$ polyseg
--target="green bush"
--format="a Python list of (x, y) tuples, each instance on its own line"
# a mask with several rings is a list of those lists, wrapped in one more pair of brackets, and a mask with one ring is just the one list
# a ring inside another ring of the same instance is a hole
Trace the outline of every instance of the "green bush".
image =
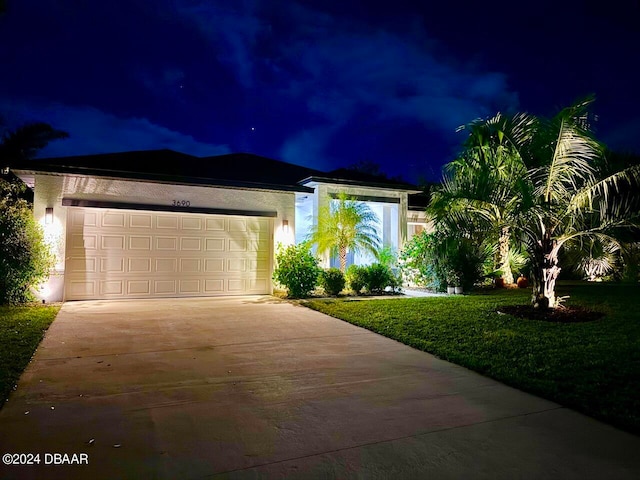
[(483, 279), (484, 264), (491, 259), (491, 246), (482, 239), (474, 239), (460, 233), (442, 232), (427, 233), (424, 232), (416, 235), (408, 242), (400, 256), (401, 271), (410, 282), (429, 287), (439, 291), (444, 291), (451, 282), (459, 284), (450, 286), (462, 286), (467, 292)]
[(379, 263), (375, 263), (365, 267), (365, 288), (370, 293), (381, 293), (386, 287), (390, 286), (395, 289), (396, 285), (396, 281), (391, 269), (387, 266)]
[(432, 260), (433, 256), (433, 245), (435, 241), (435, 236), (424, 231), (413, 236), (405, 245), (399, 256), (399, 266), (402, 276), (406, 279), (408, 283), (416, 286), (438, 288), (438, 280), (436, 270), (436, 266)]
[(329, 295), (337, 296), (344, 288), (346, 283), (344, 274), (342, 273), (340, 269), (334, 267), (326, 270), (322, 270), (320, 274), (319, 281), (320, 285), (325, 291)]
[(0, 304), (20, 304), (34, 299), (31, 289), (47, 277), (54, 263), (54, 258), (44, 240), (42, 229), (36, 222), (33, 216), (30, 204), (21, 197), (26, 187), (22, 185), (0, 180)]
[(291, 245), (284, 247), (279, 244), (276, 254), (276, 267), (273, 274), (273, 279), (288, 290), (288, 296), (295, 298), (303, 298), (309, 296), (310, 292), (314, 290), (318, 283), (319, 274), (321, 270), (318, 264), (318, 260), (310, 251), (310, 246), (306, 243), (302, 243), (298, 245)]
[(356, 294), (360, 294), (361, 291), (365, 286), (367, 282), (366, 279), (366, 267), (358, 265), (353, 264), (348, 267), (346, 272), (345, 277), (350, 289)]

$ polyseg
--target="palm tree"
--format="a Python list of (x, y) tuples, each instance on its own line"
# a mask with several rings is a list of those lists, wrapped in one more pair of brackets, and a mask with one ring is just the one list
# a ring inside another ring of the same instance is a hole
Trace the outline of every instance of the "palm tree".
[(68, 138), (68, 133), (60, 130), (55, 129), (47, 123), (39, 122), (34, 122), (26, 124), (11, 131), (4, 131), (0, 139), (0, 160), (10, 162), (18, 160), (30, 159), (34, 157), (38, 151), (47, 146), (49, 142), (58, 139)]
[(493, 233), (497, 242), (497, 269), (500, 270), (505, 283), (515, 283), (510, 264), (511, 258), (511, 229), (514, 214), (518, 208), (519, 200), (516, 194), (516, 182), (525, 175), (526, 171), (516, 148), (507, 132), (522, 130), (523, 115), (508, 117), (499, 113), (493, 117), (486, 120), (477, 120), (459, 128), (469, 131), (469, 135), (463, 146), (463, 151), (460, 157), (445, 165), (442, 185), (434, 190), (428, 211), (439, 224), (446, 224), (449, 230), (482, 230)]
[(368, 252), (376, 256), (381, 242), (378, 235), (379, 221), (377, 215), (370, 209), (366, 203), (359, 202), (349, 197), (344, 193), (340, 193), (335, 201), (320, 207), (317, 221), (311, 228), (308, 239), (311, 243), (316, 245), (318, 253), (324, 254), (328, 252), (332, 255), (338, 255), (340, 260), (340, 270), (344, 273), (346, 269), (347, 254), (348, 250), (356, 252)]
[(533, 294), (532, 302), (535, 307), (550, 308), (558, 306), (555, 290), (556, 281), (561, 269), (558, 254), (565, 245), (590, 238), (617, 244), (616, 233), (621, 230), (638, 224), (639, 212), (636, 207), (637, 187), (640, 183), (640, 167), (636, 165), (617, 171), (611, 171), (606, 162), (603, 146), (594, 139), (588, 125), (588, 108), (594, 99), (590, 97), (564, 109), (551, 119), (538, 119), (531, 116), (528, 134), (519, 139), (520, 151), (528, 172), (526, 179), (521, 185), (522, 202), (516, 226), (523, 236), (530, 259)]
[[(495, 157), (499, 145), (504, 142), (508, 145), (510, 165), (507, 169), (515, 175), (503, 188), (471, 201), (465, 201), (471, 210), (476, 210), (475, 218), (498, 219), (495, 204), (509, 206), (501, 210), (500, 225), (522, 238), (531, 263), (532, 303), (536, 308), (553, 308), (560, 305), (554, 291), (560, 269), (558, 254), (565, 245), (587, 238), (616, 242), (616, 235), (621, 229), (637, 226), (639, 218), (637, 198), (640, 182), (640, 166), (636, 165), (616, 171), (606, 164), (603, 146), (593, 138), (588, 125), (588, 108), (594, 99), (590, 97), (561, 111), (551, 119), (540, 118), (524, 113), (516, 114), (503, 124), (499, 134), (488, 137), (491, 147), (485, 150)], [(485, 180), (486, 173), (472, 164), (467, 178), (472, 192), (501, 185), (498, 173)], [(490, 159), (490, 165), (500, 165), (499, 159)]]

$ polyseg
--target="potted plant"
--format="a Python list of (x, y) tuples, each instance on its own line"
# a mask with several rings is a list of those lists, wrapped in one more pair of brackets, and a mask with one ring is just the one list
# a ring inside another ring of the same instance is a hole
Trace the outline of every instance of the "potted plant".
[(462, 293), (461, 281), (461, 277), (459, 273), (454, 270), (450, 269), (447, 273), (447, 293), (451, 294), (454, 293)]

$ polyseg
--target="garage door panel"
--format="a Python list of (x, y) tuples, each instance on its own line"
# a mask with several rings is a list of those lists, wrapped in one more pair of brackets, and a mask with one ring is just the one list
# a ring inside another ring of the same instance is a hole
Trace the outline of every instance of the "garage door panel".
[(122, 296), (124, 292), (124, 280), (111, 280), (109, 281), (104, 281), (100, 282), (100, 294), (104, 296)]
[(202, 246), (202, 239), (197, 237), (181, 237), (179, 242), (181, 251), (200, 251)]
[(134, 298), (160, 296), (197, 296), (270, 292), (271, 220), (263, 218), (196, 214), (99, 209), (70, 207), (68, 212), (67, 253), (65, 280), (65, 299), (120, 298)]
[(204, 292), (207, 294), (219, 294), (224, 293), (224, 279), (206, 279), (204, 285)]
[(104, 257), (100, 258), (100, 272), (105, 273), (124, 273), (125, 271), (124, 267), (125, 263), (125, 257), (120, 257), (114, 256), (112, 257)]
[(183, 279), (179, 281), (179, 293), (184, 294), (196, 294), (200, 293), (200, 281), (195, 279), (189, 280)]
[(102, 249), (107, 250), (125, 250), (125, 235), (103, 235), (100, 237), (101, 241), (100, 244)]
[(180, 270), (178, 270), (182, 273), (196, 273), (200, 272), (200, 260), (196, 258), (197, 259), (185, 258), (180, 258)]
[(220, 252), (225, 251), (225, 238), (205, 238), (205, 251), (216, 252)]
[(177, 273), (177, 264), (178, 260), (175, 258), (156, 258), (155, 261), (155, 272), (160, 273)]
[(202, 230), (202, 220), (197, 217), (181, 217), (181, 226), (182, 230)]
[(105, 212), (102, 216), (101, 227), (114, 227), (121, 228), (125, 226), (125, 212)]
[(244, 292), (245, 290), (245, 283), (244, 279), (240, 279), (236, 278), (237, 279), (228, 279), (227, 282), (228, 287), (227, 287), (229, 292), (233, 292), (235, 293), (240, 292)]
[(219, 273), (224, 272), (224, 266), (225, 262), (223, 258), (209, 258), (204, 260), (204, 273)]
[(205, 229), (208, 231), (226, 231), (226, 218), (207, 218), (205, 224)]
[(137, 279), (139, 280), (127, 280), (127, 294), (131, 296), (146, 296), (150, 295), (151, 291), (151, 281), (147, 280)]
[(173, 294), (177, 294), (176, 285), (176, 280), (155, 280), (154, 283), (154, 293), (162, 295)]
[(178, 230), (178, 218), (174, 215), (165, 215), (161, 214), (156, 216), (156, 227), (159, 229), (165, 229)]
[(178, 237), (156, 237), (156, 250), (165, 250), (176, 251), (178, 244)]
[(151, 250), (152, 240), (151, 236), (129, 236), (129, 249), (134, 250)]
[(129, 217), (129, 227), (134, 228), (148, 229), (152, 228), (153, 223), (153, 219), (151, 214), (146, 214), (132, 213)]
[(234, 238), (228, 240), (228, 251), (233, 252), (246, 252), (247, 250), (247, 240), (244, 238)]
[(246, 260), (243, 258), (237, 258), (235, 259), (228, 259), (227, 264), (227, 271), (230, 272), (236, 273), (238, 272), (242, 272), (246, 271)]
[(96, 281), (71, 280), (66, 283), (65, 293), (68, 297), (75, 298), (96, 298), (97, 291), (96, 288)]
[(91, 235), (75, 234), (71, 236), (71, 240), (69, 244), (72, 249), (76, 248), (81, 249), (96, 249), (98, 244), (97, 235)]
[(128, 271), (132, 273), (151, 273), (152, 271), (151, 267), (152, 263), (151, 258), (128, 258)]
[(231, 232), (246, 232), (247, 230), (247, 223), (245, 219), (229, 219), (228, 224), (228, 231)]
[(92, 272), (96, 272), (97, 259), (93, 258), (89, 258), (81, 257), (79, 258), (75, 257), (71, 257), (68, 261), (70, 266), (74, 271), (87, 273)]

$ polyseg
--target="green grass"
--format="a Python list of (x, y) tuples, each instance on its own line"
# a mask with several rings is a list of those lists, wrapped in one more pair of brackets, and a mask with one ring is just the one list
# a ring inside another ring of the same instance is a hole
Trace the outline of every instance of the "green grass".
[(590, 284), (573, 282), (559, 285), (558, 295), (571, 295), (565, 305), (579, 305), (606, 313), (605, 317), (597, 321), (581, 323), (556, 323), (520, 319), (496, 312), (501, 305), (526, 304), (530, 296), (530, 290), (493, 290), (465, 296), (356, 301), (350, 300), (313, 300), (302, 302), (306, 306), (360, 326), (478, 372), (525, 391), (544, 397), (631, 432), (640, 434), (640, 285)]
[(30, 305), (28, 306), (0, 306), (0, 409), (4, 404), (6, 399), (35, 352), (46, 331), (60, 309), (60, 305)]

